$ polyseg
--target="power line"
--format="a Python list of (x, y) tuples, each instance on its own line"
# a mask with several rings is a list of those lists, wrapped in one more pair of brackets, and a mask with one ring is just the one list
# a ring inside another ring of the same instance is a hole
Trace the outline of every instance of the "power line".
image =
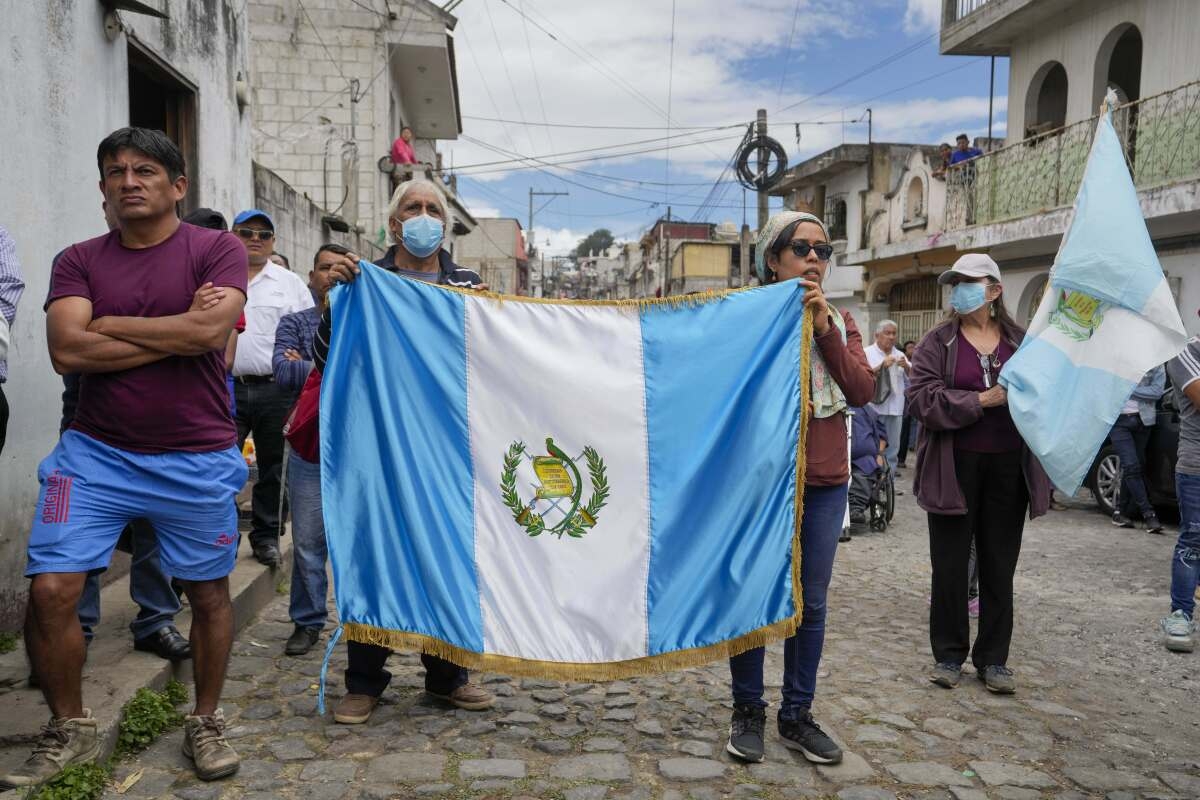
[(784, 67), (781, 71), (780, 80), (777, 96), (777, 106), (781, 99), (782, 93), (787, 73), (790, 66), (790, 55), (793, 45), (796, 27), (801, 4), (801, 0), (796, 0), (793, 16), (791, 28), (785, 53)]
[(540, 77), (534, 61), (528, 26), (528, 19), (522, 15), (522, 27), (532, 74), (545, 129), (546, 136), (551, 148), (556, 149), (548, 121), (543, 93), (540, 84)]
[[(640, 186), (666, 186), (667, 182), (617, 176), (594, 172), (568, 166), (564, 166), (565, 162), (549, 162), (541, 160), (537, 157), (521, 156), (522, 157), (513, 161), (530, 161), (556, 168), (560, 168), (575, 173), (604, 180), (634, 184)], [(711, 186), (711, 181), (699, 181), (697, 182), (671, 182), (671, 186)], [(485, 147), (495, 147), (483, 141), (463, 133), (463, 140)], [(515, 171), (527, 168), (523, 166), (504, 171)], [(490, 169), (473, 174), (489, 174)]]
[[(641, 126), (597, 124), (554, 123), (546, 122), (541, 123), (530, 122), (525, 124), (533, 126), (570, 129), (577, 129), (639, 131), (693, 131), (712, 130), (724, 127), (734, 127), (747, 124), (745, 121), (731, 125), (681, 126)], [(499, 118), (463, 115), (463, 119), (468, 120), (513, 124), (521, 124), (519, 121)]]
[(483, 0), (482, 4), (488, 19), (502, 64), (518, 114), (526, 128), (525, 133), (530, 146), (533, 147), (533, 143), (523, 109), (517, 95), (516, 86), (511, 74), (507, 61), (505, 49), (500, 41), (488, 0)]
[(937, 31), (928, 36), (890, 55), (861, 71), (801, 100), (779, 109), (774, 114), (779, 114), (807, 103), (817, 98), (828, 94), (914, 52), (937, 36)]
[[(367, 5), (359, 0), (350, 0), (351, 3), (375, 14), (385, 19), (391, 19), (387, 15)], [(386, 0), (385, 1), (386, 6)]]
[[(474, 47), (468, 46), (468, 50), (476, 67), (488, 98), (497, 114), (500, 114), (498, 105), (492, 93), (485, 74), (479, 61)], [(511, 132), (505, 123), (502, 127), (506, 137), (515, 150), (517, 146)], [(468, 45), (465, 28), (462, 33), (463, 41), (464, 45)]]
[[(534, 156), (522, 156), (518, 159), (512, 159), (478, 163), (460, 166), (459, 169), (465, 169), (510, 163), (515, 160), (548, 159), (565, 156), (596, 152), (678, 139), (683, 136), (695, 136), (701, 133), (710, 133), (744, 127), (743, 124), (720, 126), (709, 129), (702, 129), (692, 133), (661, 137), (655, 137), (608, 145), (597, 146)], [(655, 148), (660, 150), (664, 148)]]
[[(671, 114), (673, 87), (673, 66), (675, 39), (676, 0), (672, 0), (669, 54), (668, 85), (667, 111), (666, 116), (669, 126), (671, 123)], [(670, 199), (670, 131), (668, 131), (665, 159), (665, 180), (667, 184), (664, 188), (664, 198), (668, 203)]]
[[(661, 201), (613, 192), (595, 187), (568, 178), (540, 167), (529, 167), (567, 184), (576, 186), (600, 194), (643, 203), (647, 203), (654, 207), (661, 205)], [(477, 140), (475, 143), (499, 153), (514, 156), (520, 155)], [(700, 204), (690, 203), (677, 203), (673, 204), (685, 207), (699, 207)], [(732, 208), (741, 206), (722, 206)]]
[(318, 29), (301, 0), (297, 0), (297, 4), (312, 28), (328, 59), (335, 67), (343, 80), (349, 82), (342, 69), (340, 62), (336, 61), (322, 39)]
[[(636, 150), (588, 156), (553, 162), (546, 161), (533, 157), (516, 154), (516, 158), (494, 163), (501, 164), (512, 164), (524, 161), (534, 161), (549, 167), (558, 167), (565, 164), (581, 163), (607, 159), (622, 158), (650, 153), (661, 152), (665, 149), (660, 146)], [(484, 164), (472, 165), (477, 168), (472, 174), (478, 175), (492, 173), (517, 171), (528, 167), (522, 166), (497, 166), (485, 169), (480, 169)], [(682, 143), (673, 146), (679, 148), (711, 144), (721, 142), (729, 141), (729, 136), (723, 136)], [(463, 139), (472, 140), (464, 135)]]

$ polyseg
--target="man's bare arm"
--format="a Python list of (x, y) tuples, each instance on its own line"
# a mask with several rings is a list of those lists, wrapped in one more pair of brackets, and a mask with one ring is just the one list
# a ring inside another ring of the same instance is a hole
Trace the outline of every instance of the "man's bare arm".
[(47, 309), (47, 336), (50, 356), (55, 370), (59, 374), (111, 372), (134, 368), (166, 358), (169, 354), (163, 351), (117, 339), (86, 330), (92, 320), (92, 302), (86, 298), (73, 296), (57, 299)]
[(225, 350), (229, 335), (245, 304), (245, 297), (239, 290), (228, 290), (214, 306), (202, 310), (190, 309), (182, 314), (160, 317), (102, 317), (89, 324), (88, 330), (138, 345), (159, 349), (174, 355), (191, 356), (201, 355), (214, 350)]

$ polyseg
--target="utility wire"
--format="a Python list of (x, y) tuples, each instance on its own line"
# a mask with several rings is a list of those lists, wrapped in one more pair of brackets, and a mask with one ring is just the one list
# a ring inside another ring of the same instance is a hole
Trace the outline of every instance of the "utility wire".
[[(510, 165), (520, 163), (524, 161), (534, 161), (549, 167), (556, 167), (566, 164), (580, 163), (617, 158), (622, 158), (649, 153), (662, 152), (664, 148), (660, 146), (636, 150), (587, 156), (559, 161), (551, 162), (542, 160), (535, 157), (516, 155), (517, 157), (494, 163)], [(485, 164), (471, 165), (476, 168), (471, 174), (484, 174), (516, 171), (527, 168), (526, 166), (494, 166), (485, 169)], [(730, 141), (728, 136), (709, 138), (673, 145), (678, 148), (697, 146)], [(464, 134), (463, 139), (472, 140)]]
[[(671, 114), (673, 87), (673, 66), (675, 39), (676, 0), (672, 0), (669, 57), (667, 107), (666, 118), (669, 126), (671, 123)], [(669, 128), (665, 157), (665, 175), (664, 200), (669, 203), (670, 199), (670, 132)]]
[[(539, 74), (534, 61), (531, 42), (529, 34), (529, 26), (528, 19), (522, 14), (522, 27), (534, 83), (543, 120), (543, 125), (551, 150), (556, 149), (548, 121)], [(523, 11), (523, 0), (519, 0), (521, 6)]]
[[(655, 137), (608, 145), (595, 146), (549, 154), (544, 154), (533, 156), (522, 156), (518, 158), (478, 163), (458, 166), (458, 169), (464, 169), (505, 164), (515, 161), (534, 159), (549, 159), (628, 147), (674, 140), (678, 140), (682, 136), (697, 136), (703, 133), (715, 133), (744, 127), (745, 123), (722, 126), (707, 129), (702, 129), (692, 133), (661, 137)], [(655, 150), (663, 150), (660, 146)], [(729, 138), (726, 136), (718, 138)]]
[(785, 53), (785, 59), (783, 68), (781, 72), (776, 104), (778, 105), (781, 101), (782, 93), (790, 63), (790, 56), (793, 45), (797, 22), (802, 0), (796, 0), (793, 16), (791, 28)]
[(297, 0), (297, 4), (312, 28), (328, 59), (335, 67), (342, 79), (349, 83), (349, 79), (347, 79), (343, 71), (340, 63), (334, 59), (330, 51), (324, 42), (317, 27), (303, 4), (302, 0)]
[(935, 32), (928, 36), (884, 58), (859, 72), (801, 100), (779, 109), (774, 114), (778, 114), (805, 104), (819, 97), (826, 95), (875, 71), (914, 52), (936, 37), (939, 33)]
[[(484, 71), (479, 61), (474, 47), (468, 45), (465, 28), (461, 35), (463, 38), (463, 44), (466, 45), (478, 72), (486, 93), (491, 104), (496, 113), (500, 114), (499, 107), (491, 90)], [(502, 126), (503, 131), (511, 146), (515, 149), (517, 146), (511, 132), (506, 124)]]
[(517, 112), (525, 128), (525, 134), (531, 148), (534, 146), (524, 111), (517, 94), (516, 85), (512, 77), (507, 60), (505, 49), (498, 34), (488, 0), (481, 0), (496, 44), (504, 72), (507, 79)]
[[(713, 130), (724, 127), (736, 127), (747, 123), (742, 122), (731, 125), (683, 126), (640, 126), (595, 124), (555, 123), (545, 122), (541, 123), (531, 122), (528, 125), (554, 128), (604, 130), (655, 131), (666, 131), (671, 130), (680, 132), (687, 131)], [(500, 123), (519, 124), (519, 121), (499, 118), (463, 115), (463, 119), (469, 120)]]
[(357, 6), (373, 13), (385, 19), (391, 19), (387, 15), (367, 5), (359, 0), (350, 0), (350, 2)]
[[(596, 193), (642, 203), (647, 203), (654, 207), (661, 206), (661, 201), (613, 192), (573, 180), (544, 168), (535, 166), (531, 168), (565, 183)], [(475, 143), (504, 155), (515, 156), (520, 155), (480, 141), (475, 139)], [(700, 204), (692, 203), (679, 203), (674, 203), (683, 207), (699, 207)]]
[[(639, 186), (666, 186), (667, 182), (617, 176), (594, 172), (568, 166), (563, 166), (564, 162), (550, 162), (541, 160), (537, 157), (521, 156), (520, 161), (529, 161), (551, 167), (564, 169), (573, 173), (608, 181), (627, 183)], [(671, 186), (710, 186), (712, 181), (698, 181), (696, 182), (671, 182)], [(471, 136), (463, 134), (463, 140), (485, 147), (494, 148), (495, 146)], [(529, 167), (521, 166), (502, 171), (519, 171)], [(489, 174), (490, 170), (474, 174)]]

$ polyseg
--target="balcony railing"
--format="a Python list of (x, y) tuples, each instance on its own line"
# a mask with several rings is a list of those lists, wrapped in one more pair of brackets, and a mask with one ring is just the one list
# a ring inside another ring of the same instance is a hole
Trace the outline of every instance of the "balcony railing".
[(948, 0), (952, 4), (953, 16), (952, 21), (959, 21), (993, 0)]
[[(1081, 181), (1098, 120), (1097, 116), (1036, 136), (948, 168), (945, 229), (950, 230), (1014, 219), (1073, 204)], [(1146, 189), (1200, 176), (1200, 80), (1114, 109), (1113, 124), (1120, 139), (1137, 189)]]

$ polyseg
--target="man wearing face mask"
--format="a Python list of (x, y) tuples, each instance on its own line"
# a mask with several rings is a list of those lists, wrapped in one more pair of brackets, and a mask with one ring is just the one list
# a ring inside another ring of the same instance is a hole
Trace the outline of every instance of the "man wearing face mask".
[[(444, 285), (477, 289), (486, 288), (478, 273), (456, 266), (442, 246), (445, 227), (449, 220), (443, 194), (436, 184), (428, 180), (418, 179), (401, 183), (391, 198), (388, 225), (393, 244), (376, 265), (406, 278)], [(381, 646), (347, 642), (348, 665), (345, 675), (346, 692), (334, 709), (334, 721), (344, 724), (361, 724), (368, 720), (392, 676), (384, 668), (390, 650)], [(428, 694), (465, 710), (483, 710), (491, 707), (496, 700), (488, 690), (469, 682), (468, 670), (434, 656), (423, 653), (421, 660), (426, 670), (425, 689)], [(333, 332), (331, 314), (328, 308), (323, 315), (313, 342), (315, 370), (323, 373)], [(358, 270), (347, 260), (332, 265), (331, 272), (335, 281), (353, 281)], [(337, 391), (336, 387), (322, 387), (322, 391)]]
[[(956, 687), (969, 654), (978, 677), (992, 693), (1012, 694), (1017, 682), (1007, 664), (1014, 622), (1013, 584), (1027, 510), (1031, 519), (1047, 512), (1051, 487), (1045, 473), (1024, 442), (1009, 413), (1006, 391), (997, 380), (1025, 334), (1004, 308), (1000, 270), (994, 260), (984, 254), (966, 254), (939, 277), (939, 284), (953, 286), (949, 318), (928, 333), (915, 350), (907, 395), (910, 412), (924, 428), (924, 445), (917, 453), (913, 489), (920, 507), (928, 513), (931, 566), (930, 640), (935, 662), (928, 679), (947, 690)], [(973, 540), (976, 549), (979, 586), (979, 628), (972, 645), (968, 612), (968, 564)]]

